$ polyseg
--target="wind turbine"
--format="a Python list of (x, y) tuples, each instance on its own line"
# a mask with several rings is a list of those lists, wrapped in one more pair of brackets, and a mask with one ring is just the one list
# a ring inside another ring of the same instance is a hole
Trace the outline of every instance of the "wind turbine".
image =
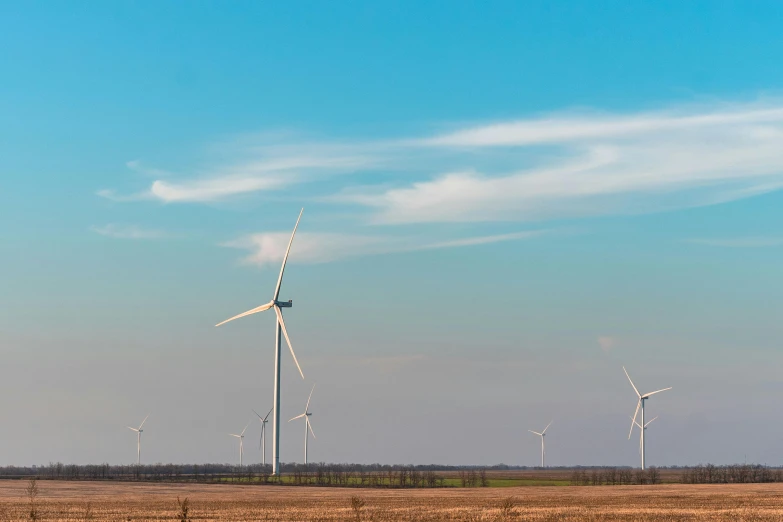
[(542, 432), (536, 432), (532, 430), (528, 430), (528, 431), (537, 435), (541, 437), (541, 468), (545, 467), (545, 433), (549, 426), (551, 425), (552, 421), (551, 421)]
[(261, 433), (259, 444), (259, 447), (262, 451), (262, 465), (265, 466), (265, 427), (268, 420), (269, 415), (272, 413), (272, 409), (270, 409), (266, 416), (262, 418), (257, 412), (253, 411), (257, 416), (262, 424)]
[(142, 422), (138, 428), (134, 428), (129, 426), (127, 426), (131, 431), (137, 432), (137, 465), (141, 464), (140, 463), (140, 442), (141, 434), (143, 431), (143, 426), (149, 416), (149, 413)]
[(316, 438), (313, 431), (309, 419), (309, 417), (313, 414), (308, 411), (311, 398), (314, 390), (315, 384), (314, 384), (309, 397), (306, 405), (305, 412), (289, 420), (289, 422), (304, 417), (305, 419), (305, 458), (304, 462), (307, 466), (308, 448), (308, 428), (314, 439)]
[(250, 423), (249, 421), (243, 430), (242, 430), (240, 434), (230, 434), (230, 435), (239, 439), (240, 443), (239, 447), (240, 467), (242, 467), (243, 448), (243, 444), (244, 434), (246, 430)]
[[(630, 439), (634, 425), (640, 425), (646, 427), (649, 423), (645, 425), (645, 402), (651, 395), (672, 389), (672, 387), (662, 389), (652, 392), (644, 394), (640, 394), (624, 367), (623, 369), (634, 390), (638, 397), (638, 400), (636, 408), (630, 428), (628, 439)], [(641, 454), (641, 469), (645, 470), (645, 439), (644, 434), (645, 430), (643, 427), (641, 430), (640, 450)], [(636, 422), (636, 418), (640, 408), (641, 408), (641, 422), (640, 424)]]
[[(646, 431), (647, 427), (655, 420), (659, 417), (657, 416), (656, 416), (645, 424), (644, 426), (640, 425), (636, 420), (632, 419), (633, 423), (641, 429), (639, 430)], [(640, 435), (640, 445), (639, 450), (641, 456), (642, 450), (642, 438)]]
[(303, 208), (300, 213), (288, 244), (272, 299), (270, 302), (235, 316), (215, 325), (219, 326), (233, 320), (274, 308), (277, 318), (275, 329), (275, 354), (274, 379), (273, 426), (273, 475), (279, 475), (279, 453), (280, 447), (279, 443), (280, 427), (280, 369), (281, 347), (281, 334), (284, 335), (296, 365), (303, 379), (304, 375), (297, 360), (287, 332), (282, 313), (281, 308), (286, 307), (292, 307), (292, 301), (284, 302), (278, 300), (285, 267), (294, 237), (303, 212)]

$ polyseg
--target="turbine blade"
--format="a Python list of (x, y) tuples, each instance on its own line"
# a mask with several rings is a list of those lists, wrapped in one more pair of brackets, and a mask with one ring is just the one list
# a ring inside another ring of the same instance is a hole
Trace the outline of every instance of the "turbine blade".
[(241, 438), (240, 435), (230, 433), (229, 435), (232, 436), (239, 438)]
[(636, 420), (629, 416), (629, 419), (630, 417), (633, 423), (634, 424), (640, 428), (642, 428), (642, 426), (637, 422), (636, 421)]
[(652, 392), (645, 395), (644, 394), (644, 398), (646, 398), (654, 394), (655, 394), (672, 389), (672, 387), (668, 387), (668, 388), (663, 389)]
[(305, 411), (306, 413), (308, 410), (309, 406), (313, 391), (314, 391), (315, 383), (314, 383), (313, 387), (312, 387), (310, 395), (308, 399)]
[(273, 305), (278, 318), (278, 321), (280, 325), (290, 350), (295, 363), (299, 371), (302, 378), (304, 379), (304, 376), (295, 354), (289, 337), (287, 331), (282, 314), (280, 309), (277, 305)]
[(259, 420), (263, 421), (263, 418), (253, 409), (250, 410), (259, 418)]
[(270, 409), (266, 416), (264, 418), (265, 423), (267, 419), (272, 412), (273, 410), (273, 408), (270, 408)]
[(218, 327), (228, 322), (232, 321), (236, 319), (264, 311), (272, 307), (274, 305), (273, 301), (268, 303), (260, 306), (245, 312), (237, 315), (221, 322), (214, 326)]
[(542, 436), (542, 433), (536, 432), (532, 430), (528, 430), (528, 431), (537, 435)]
[(129, 429), (135, 432), (136, 432), (140, 431), (136, 428), (132, 428), (134, 427), (127, 426), (128, 428)]
[(241, 432), (240, 436), (243, 436), (246, 430), (250, 423), (249, 421)]
[(282, 281), (287, 260), (294, 237), (303, 212), (303, 208), (302, 208), (299, 215), (294, 228), (290, 239), (288, 245), (282, 264), (274, 294), (273, 301), (277, 301), (278, 299)]
[(644, 427), (646, 428), (648, 426), (655, 420), (659, 417), (657, 416), (655, 417), (646, 423)]
[(637, 395), (637, 396), (641, 398), (641, 394), (638, 391), (628, 374), (627, 370), (623, 367), (623, 369), (628, 379)]
[(142, 422), (140, 426), (139, 425), (139, 430), (141, 430), (144, 424), (148, 418), (149, 417), (149, 413)]
[(543, 431), (542, 434), (542, 435), (545, 434), (545, 433), (549, 426), (551, 426), (551, 425), (553, 421), (550, 421), (550, 422)]
[(290, 422), (297, 419), (305, 416), (307, 414), (303, 413), (289, 420), (288, 422)]
[(629, 433), (628, 439), (631, 440), (630, 439), (634, 425), (635, 423), (636, 425), (636, 417), (641, 404), (641, 398), (637, 403), (636, 409), (633, 417), (632, 418), (632, 423), (630, 428)]
[(309, 420), (309, 418), (306, 419), (306, 420), (308, 428), (309, 428), (310, 432), (312, 435), (315, 440), (316, 438), (316, 437), (313, 431), (311, 424)]

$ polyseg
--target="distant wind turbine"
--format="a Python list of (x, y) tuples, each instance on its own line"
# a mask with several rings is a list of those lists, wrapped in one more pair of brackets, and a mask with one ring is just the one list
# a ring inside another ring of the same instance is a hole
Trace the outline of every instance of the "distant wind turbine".
[(235, 316), (215, 325), (220, 326), (233, 320), (274, 308), (277, 317), (275, 335), (274, 395), (273, 410), (273, 475), (279, 475), (279, 453), (280, 447), (279, 443), (280, 427), (280, 369), (281, 347), (281, 334), (284, 335), (296, 365), (303, 379), (304, 375), (296, 358), (284, 321), (281, 308), (292, 307), (292, 301), (279, 301), (279, 295), (286, 264), (297, 228), (304, 209), (301, 209), (286, 250), (272, 300), (265, 304)]
[[(623, 367), (625, 373), (634, 390), (638, 397), (638, 401), (633, 418), (628, 437), (629, 441), (635, 424), (646, 427), (649, 423), (645, 425), (645, 402), (651, 395), (672, 389), (672, 387), (662, 389), (641, 395), (628, 374), (627, 370)], [(640, 451), (641, 453), (641, 469), (645, 470), (645, 436), (644, 438), (645, 429), (641, 429)], [(641, 408), (641, 423), (636, 423), (636, 418), (640, 408)]]
[(269, 415), (273, 412), (271, 408), (265, 417), (261, 417), (254, 409), (253, 411), (257, 416), (259, 420), (262, 424), (261, 433), (259, 443), (259, 448), (262, 452), (262, 465), (266, 465), (265, 458), (265, 427), (268, 420)]
[(242, 466), (243, 448), (243, 444), (244, 434), (246, 430), (250, 423), (249, 421), (243, 430), (242, 430), (240, 434), (229, 434), (232, 436), (238, 438), (240, 443), (239, 446), (239, 464), (241, 468)]
[(545, 434), (548, 427), (552, 424), (552, 420), (541, 433), (532, 430), (528, 430), (528, 431), (537, 435), (541, 437), (541, 468), (545, 467)]
[(149, 416), (149, 413), (142, 422), (138, 428), (134, 428), (129, 426), (127, 426), (131, 431), (137, 432), (137, 465), (141, 464), (140, 463), (140, 442), (141, 434), (143, 431), (143, 426)]
[(313, 431), (309, 419), (309, 417), (313, 414), (309, 412), (309, 406), (313, 391), (314, 391), (315, 384), (314, 384), (309, 397), (306, 405), (305, 412), (289, 420), (289, 422), (304, 417), (305, 419), (305, 445), (304, 462), (307, 466), (308, 458), (308, 428), (314, 439), (316, 438)]
[[(645, 424), (644, 426), (640, 425), (636, 420), (632, 419), (633, 423), (638, 427), (639, 427), (641, 431), (646, 431), (647, 427), (655, 420), (659, 417), (657, 416), (656, 416)], [(641, 456), (642, 450), (642, 441), (643, 439), (640, 433), (640, 442), (639, 451)]]

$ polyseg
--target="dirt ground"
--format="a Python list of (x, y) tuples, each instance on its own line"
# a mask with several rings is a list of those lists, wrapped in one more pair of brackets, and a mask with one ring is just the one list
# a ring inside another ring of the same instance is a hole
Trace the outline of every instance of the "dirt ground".
[[(344, 521), (348, 520), (375, 521), (574, 521), (578, 520), (601, 521), (675, 521), (688, 520), (733, 521), (783, 521), (783, 484), (614, 486), (580, 487), (526, 487), (418, 490), (382, 490), (302, 487), (88, 482), (38, 481), (39, 492), (35, 501), (36, 515), (39, 520), (64, 521), (97, 520), (126, 521), (183, 520), (177, 498), (189, 500), (188, 520), (209, 521)], [(22, 480), (0, 481), (0, 521), (30, 520), (30, 501), (25, 490), (29, 482)]]

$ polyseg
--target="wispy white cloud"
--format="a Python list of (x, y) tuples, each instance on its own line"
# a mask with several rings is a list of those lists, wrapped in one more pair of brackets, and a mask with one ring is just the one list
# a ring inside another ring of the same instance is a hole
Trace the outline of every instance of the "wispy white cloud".
[(370, 168), (375, 160), (370, 156), (351, 149), (335, 145), (331, 150), (324, 146), (316, 147), (303, 145), (298, 147), (276, 145), (248, 147), (235, 154), (245, 156), (250, 155), (258, 157), (242, 161), (232, 160), (229, 164), (216, 167), (195, 176), (184, 177), (165, 170), (149, 167), (136, 160), (127, 162), (126, 166), (135, 172), (165, 179), (155, 179), (146, 190), (126, 195), (118, 194), (114, 190), (104, 189), (97, 191), (97, 195), (115, 201), (155, 200), (167, 203), (185, 203), (212, 202), (251, 193), (277, 190), (315, 179), (319, 176), (350, 171), (360, 168)]
[[(472, 128), (420, 141), (422, 146), (479, 149), (490, 155), (499, 147), (526, 150), (535, 165), (517, 170), (467, 169), (449, 172), (403, 186), (376, 190), (371, 187), (338, 195), (336, 201), (353, 202), (374, 209), (376, 222), (391, 223), (526, 220), (648, 212), (718, 203), (768, 192), (783, 187), (783, 107), (738, 106), (730, 110), (685, 114), (633, 114), (620, 117), (603, 116), (572, 118), (564, 116)], [(546, 144), (546, 149), (531, 146)]]
[(127, 168), (133, 171), (144, 175), (148, 177), (168, 177), (174, 175), (170, 172), (165, 170), (148, 166), (138, 159), (129, 161), (125, 164)]
[[(415, 251), (433, 249), (465, 247), (507, 241), (527, 239), (539, 236), (546, 231), (525, 231), (508, 234), (473, 237), (439, 242), (424, 241), (420, 238), (326, 233), (298, 233), (292, 248), (291, 259), (298, 263), (323, 263), (351, 257)], [(279, 264), (283, 258), (291, 232), (269, 232), (248, 235), (222, 244), (221, 246), (242, 249), (251, 252), (241, 260), (246, 264), (262, 266)]]
[(290, 182), (278, 177), (270, 176), (226, 176), (219, 178), (211, 178), (175, 183), (159, 180), (154, 181), (149, 190), (149, 197), (168, 203), (181, 202), (209, 202), (240, 194), (281, 188)]
[[(469, 126), (428, 137), (415, 136), (383, 141), (362, 140), (333, 142), (297, 141), (297, 135), (264, 135), (237, 139), (235, 145), (221, 147), (221, 154), (229, 160), (187, 176), (149, 168), (134, 160), (128, 167), (157, 177), (145, 190), (126, 196), (105, 189), (98, 194), (119, 201), (146, 199), (171, 203), (210, 202), (254, 193), (292, 189), (333, 176), (332, 182), (309, 189), (308, 196), (337, 205), (357, 205), (368, 213), (370, 222), (388, 224), (441, 222), (523, 221), (652, 212), (714, 204), (750, 197), (783, 188), (783, 103), (776, 100), (752, 103), (720, 103), (660, 111), (617, 114), (582, 110), (526, 119)], [(363, 176), (361, 186), (348, 173), (372, 173), (382, 176)]]
[(497, 123), (458, 130), (451, 133), (420, 140), (421, 145), (461, 147), (512, 146), (583, 141), (592, 141), (597, 139), (622, 137), (631, 138), (635, 136), (667, 132), (677, 132), (703, 128), (751, 124), (778, 123), (783, 120), (783, 108), (748, 105), (715, 110), (710, 107), (702, 112), (681, 113), (676, 111), (649, 113), (640, 113), (621, 116), (596, 112), (571, 115), (567, 114), (543, 118)]
[(109, 237), (123, 239), (159, 239), (168, 236), (165, 232), (161, 230), (146, 229), (133, 225), (123, 225), (110, 223), (102, 226), (93, 226), (89, 229), (98, 234)]
[(544, 230), (535, 230), (533, 231), (526, 231), (507, 234), (491, 235), (465, 238), (428, 244), (419, 248), (423, 249), (432, 249), (458, 247), (488, 244), (516, 240), (532, 238), (543, 234)]
[(765, 236), (750, 236), (748, 237), (720, 238), (698, 238), (686, 240), (687, 242), (697, 244), (709, 246), (733, 248), (758, 248), (779, 246), (783, 245), (783, 237)]

